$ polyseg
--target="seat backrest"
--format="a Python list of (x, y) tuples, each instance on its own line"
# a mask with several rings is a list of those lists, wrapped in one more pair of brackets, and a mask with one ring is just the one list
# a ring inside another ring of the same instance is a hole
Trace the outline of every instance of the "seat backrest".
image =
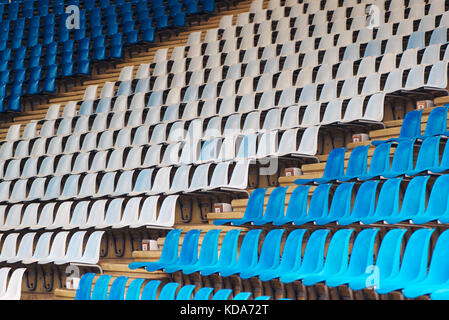
[(340, 229), (334, 233), (329, 243), (324, 264), (323, 271), (326, 274), (336, 274), (341, 273), (346, 271), (348, 266), (349, 248), (351, 237), (353, 233), (354, 229)]
[(371, 228), (369, 229), (365, 229), (359, 232), (354, 242), (352, 249), (348, 267), (348, 274), (355, 275), (361, 275), (365, 273), (368, 266), (372, 266), (374, 258), (374, 245), (377, 233), (378, 233), (379, 229), (375, 228)]

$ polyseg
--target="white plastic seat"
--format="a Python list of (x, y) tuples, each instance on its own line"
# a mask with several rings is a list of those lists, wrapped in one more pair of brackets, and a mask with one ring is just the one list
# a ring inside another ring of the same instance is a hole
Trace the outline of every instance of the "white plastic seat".
[(173, 167), (162, 167), (157, 170), (153, 183), (151, 191), (147, 192), (146, 194), (150, 195), (154, 195), (168, 192), (170, 187), (171, 182), (170, 179), (170, 174)]
[(191, 167), (191, 165), (182, 165), (176, 169), (175, 173), (171, 182), (170, 189), (164, 193), (167, 194), (173, 194), (182, 192), (187, 189), (188, 189), (189, 185), (189, 179)]
[[(37, 263), (40, 264), (45, 264), (53, 262), (56, 259), (60, 259), (64, 257), (66, 250), (66, 244), (69, 233), (70, 232), (64, 231), (56, 233), (56, 234), (52, 241), (50, 251), (47, 257), (43, 257), (38, 260)], [(80, 234), (80, 235), (84, 233), (84, 232)]]
[[(29, 221), (26, 225), (23, 218), (21, 226), (25, 226), (31, 230), (37, 230), (45, 228), (53, 223), (53, 219), (56, 203), (54, 202), (48, 202), (41, 208), (34, 203), (30, 204), (26, 207), (25, 212), (31, 217), (26, 219)], [(39, 211), (39, 219), (36, 218)]]
[(17, 242), (19, 235), (19, 233), (11, 233), (7, 235), (6, 235), (5, 239), (3, 242), (3, 246), (0, 255), (0, 262), (4, 262), (9, 259), (15, 257), (16, 253)]
[(107, 209), (105, 211), (104, 220), (99, 224), (95, 224), (95, 229), (104, 229), (109, 227), (121, 221), (122, 209), (124, 198), (115, 198), (107, 205)]
[(117, 228), (121, 228), (130, 226), (138, 223), (139, 214), (141, 201), (143, 199), (140, 197), (134, 197), (129, 199), (126, 203), (123, 210), (123, 214), (121, 215), (121, 219), (116, 223), (112, 224), (110, 227), (114, 229)]
[(8, 287), (5, 293), (5, 294), (0, 296), (0, 300), (20, 300), (21, 296), (22, 282), (24, 273), (28, 269), (24, 268), (18, 268), (13, 271), (8, 283)]
[[(86, 234), (86, 231), (77, 231), (71, 236), (64, 256), (63, 257), (59, 257), (53, 261), (54, 264), (59, 265), (70, 263), (70, 262), (80, 258), (82, 256), (83, 250), (83, 244), (84, 238)], [(43, 261), (39, 261), (40, 265)]]
[(32, 257), (33, 250), (33, 246), (34, 238), (36, 234), (35, 232), (28, 232), (23, 235), (20, 241), (16, 254), (12, 256), (6, 260), (6, 263), (15, 263), (19, 262), (23, 259), (30, 258)]
[(38, 238), (35, 249), (32, 256), (28, 258), (21, 259), (21, 263), (25, 264), (29, 264), (34, 263), (38, 261), (47, 257), (48, 257), (50, 250), (50, 242), (53, 235), (53, 232), (46, 232), (42, 234)]
[[(55, 213), (53, 221), (50, 221), (50, 223), (45, 223), (47, 222), (43, 221), (42, 225), (46, 224), (45, 229), (48, 230), (62, 229), (66, 225), (70, 224), (71, 212), (72, 207), (74, 202), (70, 201), (65, 201), (61, 203), (60, 204)], [(42, 218), (42, 213), (41, 216)]]
[[(15, 229), (16, 227), (20, 226), (22, 214), (23, 206), (23, 204), (16, 204), (12, 206), (10, 206), (8, 211), (4, 220), (4, 222), (0, 227), (0, 231), (6, 231)], [(1, 212), (4, 214), (4, 211)]]

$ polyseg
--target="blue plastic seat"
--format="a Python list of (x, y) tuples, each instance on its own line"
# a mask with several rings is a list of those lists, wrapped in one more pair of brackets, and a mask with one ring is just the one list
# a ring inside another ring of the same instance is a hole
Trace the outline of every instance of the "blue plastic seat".
[(250, 268), (254, 268), (257, 263), (258, 257), (258, 248), (259, 238), (262, 231), (261, 229), (253, 229), (247, 232), (243, 240), (239, 251), (239, 255), (236, 263), (226, 266), (225, 266), (219, 270), (219, 274), (224, 277), (226, 277), (235, 274), (240, 273)]
[(159, 280), (150, 280), (144, 287), (141, 294), (140, 300), (156, 300), (156, 297), (159, 285), (161, 284), (161, 281)]
[(405, 175), (410, 177), (421, 173), (426, 172), (431, 169), (439, 166), (439, 151), (441, 136), (431, 136), (424, 139), (420, 147), (417, 159), (415, 166), (412, 170), (406, 172)]
[(181, 287), (176, 296), (176, 300), (192, 300), (193, 292), (196, 286), (194, 285), (183, 285), (185, 286)]
[(297, 257), (298, 263), (295, 263), (294, 268), (284, 273), (280, 276), (280, 281), (284, 283), (289, 283), (298, 280), (302, 279), (304, 276), (318, 273), (322, 270), (323, 266), (325, 246), (327, 237), (330, 231), (326, 229), (318, 229), (311, 234), (307, 242), (303, 257), (301, 262), (300, 256)]
[(197, 262), (191, 265), (184, 266), (181, 271), (185, 274), (190, 274), (196, 272), (200, 270), (204, 267), (215, 265), (218, 261), (218, 241), (221, 230), (219, 229), (212, 229), (206, 233), (203, 239), (199, 256)]
[(232, 292), (232, 289), (220, 289), (213, 295), (212, 300), (229, 300), (229, 298)]
[(178, 271), (187, 266), (193, 265), (197, 262), (198, 258), (198, 243), (199, 237), (201, 230), (194, 229), (187, 232), (187, 233), (183, 240), (180, 253), (178, 259), (174, 262), (163, 267), (165, 273), (172, 273)]
[(436, 162), (438, 163), (433, 167), (428, 170), (427, 173), (432, 174), (434, 173), (439, 174), (444, 172), (448, 170), (449, 168), (449, 145), (448, 141), (446, 141), (442, 156), (440, 162)]
[(207, 276), (211, 274), (219, 272), (223, 268), (235, 265), (237, 261), (238, 239), (239, 235), (241, 231), (240, 229), (234, 229), (228, 231), (225, 235), (221, 246), (220, 255), (217, 262), (208, 266), (202, 266), (200, 272), (203, 276)]
[(91, 300), (92, 286), (93, 280), (96, 275), (95, 273), (85, 273), (80, 279), (78, 287), (76, 291), (75, 298), (75, 300)]
[(329, 154), (323, 174), (322, 178), (314, 179), (296, 179), (294, 183), (300, 185), (305, 184), (316, 183), (314, 184), (325, 183), (331, 180), (344, 175), (344, 160), (346, 148), (334, 148)]
[(144, 284), (145, 279), (141, 278), (136, 278), (130, 283), (126, 292), (125, 300), (140, 300), (141, 289), (143, 282)]
[(234, 296), (235, 297), (231, 300), (247, 300), (251, 297), (252, 293), (250, 292), (241, 292)]
[(127, 280), (128, 282), (129, 277), (125, 276), (118, 276), (113, 282), (109, 290), (108, 300), (124, 300), (126, 286)]
[(288, 187), (276, 187), (271, 193), (268, 200), (264, 215), (262, 217), (253, 219), (250, 223), (257, 226), (266, 224), (271, 223), (276, 219), (284, 215), (285, 207), (285, 198)]
[(413, 158), (415, 141), (414, 139), (410, 139), (399, 142), (395, 150), (390, 170), (381, 174), (380, 177), (387, 178), (392, 178), (397, 177), (403, 175), (407, 172), (413, 170)]
[(375, 239), (379, 229), (373, 229), (365, 229), (359, 232), (352, 247), (348, 268), (340, 273), (328, 277), (325, 282), (328, 287), (334, 287), (349, 283), (350, 280), (365, 274), (368, 267), (373, 265), (374, 255), (374, 249)]
[(330, 223), (335, 222), (344, 217), (349, 216), (351, 209), (352, 195), (352, 191), (354, 186), (354, 182), (347, 182), (339, 185), (336, 189), (332, 198), (331, 206), (329, 210), (329, 214), (315, 220), (315, 224), (320, 225), (324, 225)]
[(422, 135), (418, 135), (417, 139), (424, 139), (427, 137), (443, 134), (447, 132), (447, 122), (448, 106), (440, 106), (433, 109), (429, 114), (427, 121), (426, 127), (424, 132)]
[(175, 300), (176, 292), (180, 284), (176, 282), (169, 282), (163, 286), (160, 292), (157, 300)]
[(393, 138), (386, 140), (376, 140), (371, 143), (374, 145), (376, 145), (387, 142), (398, 142), (402, 140), (414, 139), (421, 134), (421, 118), (423, 110), (413, 110), (407, 113), (404, 118), (398, 138)]
[(128, 265), (129, 269), (133, 270), (139, 268), (146, 268), (147, 271), (154, 271), (162, 269), (167, 265), (174, 263), (178, 257), (179, 245), (179, 241), (182, 229), (172, 229), (167, 235), (165, 239), (160, 258), (157, 262), (133, 262)]
[(437, 290), (447, 288), (449, 284), (449, 248), (448, 244), (449, 238), (449, 230), (444, 230), (439, 236), (434, 247), (428, 271), (426, 276), (423, 280), (406, 283), (402, 293), (407, 298), (416, 298), (422, 295), (429, 294)]
[(361, 219), (361, 223), (367, 225), (383, 221), (388, 217), (396, 216), (399, 212), (399, 206), (400, 186), (403, 178), (393, 178), (385, 181), (381, 188), (377, 202), (376, 207), (372, 214)]
[(414, 224), (423, 224), (434, 221), (437, 221), (441, 223), (447, 223), (449, 220), (449, 205), (448, 201), (449, 197), (449, 175), (442, 175), (436, 179), (432, 187), (427, 206), (424, 211), (422, 207), (411, 219)]
[(94, 300), (107, 300), (108, 290), (109, 287), (109, 283), (112, 277), (111, 275), (104, 274), (99, 277), (96, 282), (93, 289), (91, 299)]
[(214, 221), (214, 225), (222, 225), (230, 223), (233, 225), (242, 225), (246, 223), (249, 223), (255, 219), (263, 215), (264, 203), (264, 199), (267, 188), (258, 188), (253, 191), (250, 196), (245, 210), (244, 216), (240, 219), (218, 219)]
[(398, 273), (393, 272), (388, 275), (383, 277), (379, 283), (377, 288), (375, 288), (376, 292), (380, 294), (387, 294), (393, 291), (399, 290), (405, 287), (409, 283), (413, 283), (417, 281), (420, 281), (425, 278), (427, 271), (428, 254), (431, 236), (435, 229), (430, 229), (422, 228), (412, 233), (407, 242), (400, 265)]
[(372, 177), (377, 177), (381, 176), (384, 172), (388, 172), (390, 169), (390, 156), (391, 142), (383, 143), (384, 144), (377, 145), (373, 153), (367, 174), (357, 176), (357, 180), (361, 181), (364, 180), (369, 179)]
[(291, 222), (301, 217), (304, 217), (307, 213), (308, 196), (310, 187), (309, 185), (298, 185), (293, 191), (288, 202), (287, 210), (284, 216), (279, 216), (273, 219), (272, 224), (276, 226), (280, 226)]
[(275, 278), (279, 277), (285, 273), (298, 268), (301, 262), (300, 258), (302, 250), (302, 246), (304, 235), (307, 230), (305, 229), (296, 229), (290, 232), (286, 240), (283, 248), (282, 255), (279, 265), (274, 268), (264, 270), (260, 270), (259, 275), (259, 279), (263, 281), (268, 281)]
[(246, 279), (257, 276), (262, 272), (269, 270), (275, 269), (279, 266), (280, 260), (280, 249), (282, 237), (285, 230), (283, 229), (273, 229), (268, 232), (264, 239), (257, 264), (252, 268), (248, 268), (241, 272), (239, 276), (243, 279)]
[(319, 184), (315, 189), (312, 195), (307, 213), (307, 215), (296, 219), (291, 222), (295, 225), (301, 225), (307, 223), (313, 222), (328, 215), (328, 210), (329, 194), (330, 188), (333, 184)]
[(430, 176), (417, 176), (411, 180), (407, 186), (402, 202), (400, 211), (395, 214), (388, 217), (384, 217), (385, 221), (390, 224), (394, 224), (402, 222), (411, 220), (413, 217), (421, 215), (425, 211), (426, 195), (426, 187)]
[(346, 181), (357, 178), (359, 176), (365, 175), (367, 172), (367, 164), (368, 150), (369, 146), (356, 146), (352, 151), (349, 158), (347, 167), (344, 175), (336, 178), (337, 181)]
[(194, 300), (210, 300), (210, 297), (212, 293), (214, 290), (214, 288), (208, 287), (203, 287), (197, 291), (193, 299)]
[(430, 294), (430, 298), (433, 300), (449, 300), (449, 289), (439, 289), (441, 290), (437, 290)]
[(368, 272), (360, 273), (348, 279), (349, 287), (353, 290), (359, 290), (370, 287), (375, 288), (381, 285), (383, 279), (396, 276), (398, 274), (400, 265), (402, 240), (407, 229), (397, 229), (393, 229), (387, 232), (383, 238), (377, 255), (375, 266), (368, 269)]
[(333, 235), (330, 241), (327, 251), (323, 269), (316, 273), (315, 272), (308, 275), (307, 274), (303, 275), (302, 283), (307, 286), (315, 285), (316, 283), (324, 281), (329, 277), (338, 274), (340, 274), (346, 271), (348, 266), (349, 248), (350, 241), (354, 230), (352, 229), (340, 229)]

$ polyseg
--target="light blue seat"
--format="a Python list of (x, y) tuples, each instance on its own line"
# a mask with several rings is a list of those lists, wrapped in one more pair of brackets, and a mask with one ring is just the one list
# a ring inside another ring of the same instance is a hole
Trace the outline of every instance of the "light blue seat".
[(248, 231), (245, 236), (240, 247), (238, 259), (236, 263), (228, 266), (224, 266), (223, 268), (219, 270), (219, 274), (224, 277), (239, 273), (251, 268), (254, 268), (257, 263), (258, 257), (258, 248), (259, 238), (262, 231), (261, 229), (253, 229)]
[(415, 139), (408, 140), (400, 141), (396, 148), (393, 158), (390, 170), (380, 175), (380, 177), (387, 178), (392, 178), (400, 176), (404, 174), (409, 171), (413, 170), (413, 159)]
[(294, 225), (300, 225), (311, 222), (315, 221), (320, 218), (327, 216), (328, 212), (329, 191), (330, 191), (331, 184), (320, 184), (314, 190), (311, 198), (308, 210), (306, 216), (296, 218), (293, 222)]
[(161, 283), (161, 281), (159, 280), (150, 280), (144, 287), (141, 294), (140, 300), (156, 300), (156, 296), (158, 289), (158, 288)]
[(340, 229), (333, 235), (328, 248), (325, 261), (322, 270), (317, 273), (313, 273), (308, 275), (304, 275), (302, 281), (303, 285), (309, 286), (313, 285), (319, 282), (325, 281), (330, 276), (342, 273), (346, 271), (348, 266), (349, 248), (350, 241), (354, 230), (352, 229)]
[(374, 247), (375, 239), (379, 229), (373, 228), (361, 230), (356, 238), (352, 247), (349, 263), (347, 269), (337, 274), (328, 277), (325, 282), (328, 287), (336, 287), (347, 283), (355, 277), (362, 275), (366, 272), (368, 266), (372, 266), (374, 258)]
[(257, 264), (252, 268), (248, 268), (241, 272), (239, 276), (243, 279), (246, 279), (257, 276), (262, 272), (266, 270), (270, 270), (274, 269), (278, 267), (280, 262), (280, 249), (282, 237), (285, 230), (283, 229), (274, 229), (269, 231), (264, 239)]
[(172, 273), (181, 270), (184, 266), (188, 266), (192, 265), (197, 262), (198, 258), (198, 243), (201, 230), (194, 229), (187, 232), (187, 233), (183, 240), (179, 256), (177, 260), (172, 263), (167, 265), (163, 267), (164, 272), (168, 273)]
[(241, 292), (234, 296), (235, 297), (231, 300), (247, 300), (251, 297), (252, 293), (250, 292)]
[(308, 184), (312, 183), (316, 184), (325, 183), (331, 180), (344, 175), (344, 160), (346, 148), (334, 148), (329, 154), (323, 174), (322, 178), (314, 179), (296, 179), (294, 183), (300, 185), (304, 184)]
[(421, 173), (426, 172), (431, 169), (439, 166), (439, 151), (441, 136), (431, 136), (424, 139), (420, 147), (417, 160), (414, 169), (406, 172), (405, 173), (406, 176), (413, 176)]
[(214, 289), (210, 287), (204, 287), (200, 289), (196, 292), (196, 293), (193, 299), (194, 300), (210, 300), (210, 297)]
[(357, 180), (364, 180), (369, 179), (372, 177), (376, 177), (381, 176), (384, 172), (388, 172), (390, 168), (390, 156), (391, 142), (383, 143), (384, 144), (377, 145), (373, 153), (367, 174), (357, 176)]
[(355, 290), (360, 290), (369, 287), (373, 287), (380, 286), (383, 280), (384, 279), (398, 274), (400, 264), (402, 240), (407, 229), (401, 229), (393, 229), (387, 232), (383, 238), (377, 255), (375, 266), (374, 268), (369, 268), (365, 273), (354, 276), (348, 280), (350, 289)]
[(229, 298), (232, 292), (232, 289), (220, 289), (213, 295), (212, 300), (229, 300)]
[(344, 175), (336, 178), (335, 180), (340, 181), (346, 181), (357, 178), (359, 176), (364, 176), (367, 172), (367, 163), (368, 151), (369, 145), (365, 146), (361, 145), (363, 146), (358, 146), (353, 149), (350, 155), (347, 166), (346, 171)]
[(141, 278), (136, 278), (130, 283), (126, 292), (125, 300), (140, 300), (141, 289), (143, 282), (144, 284), (145, 279)]
[(282, 255), (280, 263), (274, 268), (262, 270), (260, 271), (258, 276), (261, 281), (268, 281), (272, 279), (277, 278), (289, 271), (298, 269), (302, 260), (297, 258), (301, 256), (302, 246), (304, 235), (307, 229), (296, 229), (290, 232), (286, 240), (282, 251)]
[(439, 174), (449, 169), (449, 145), (448, 141), (446, 141), (445, 146), (442, 157), (440, 162), (437, 162), (437, 165), (432, 168), (431, 167), (428, 171), (429, 174), (435, 173)]
[(96, 282), (93, 289), (92, 294), (92, 300), (107, 300), (109, 285), (109, 283), (112, 277), (111, 275), (104, 274), (99, 277)]
[(449, 238), (449, 229), (440, 234), (434, 247), (430, 263), (426, 277), (422, 281), (407, 282), (403, 290), (403, 295), (407, 298), (416, 298), (422, 295), (429, 294), (437, 290), (447, 288), (449, 284), (449, 248), (448, 244)]
[(167, 265), (173, 264), (177, 260), (178, 256), (179, 246), (179, 241), (182, 229), (172, 229), (167, 235), (162, 250), (161, 255), (159, 260), (155, 262), (133, 262), (128, 265), (128, 269), (134, 270), (138, 268), (144, 268), (148, 271), (154, 271), (162, 269)]
[(180, 284), (176, 282), (169, 282), (163, 286), (160, 292), (157, 300), (175, 300), (176, 292)]
[(238, 242), (238, 238), (241, 231), (240, 229), (233, 229), (228, 231), (225, 235), (221, 246), (220, 255), (218, 261), (214, 264), (208, 266), (204, 266), (200, 269), (200, 273), (204, 276), (207, 276), (211, 274), (219, 272), (223, 268), (235, 265), (237, 260)]
[(350, 215), (341, 217), (337, 220), (337, 224), (343, 226), (348, 225), (359, 222), (364, 218), (369, 216), (373, 213), (375, 209), (376, 201), (377, 188), (380, 182), (379, 180), (369, 180), (361, 184), (357, 192), (353, 207)]
[(447, 122), (448, 106), (440, 106), (435, 108), (430, 112), (427, 120), (426, 127), (424, 133), (417, 136), (418, 139), (424, 139), (431, 136), (439, 135), (443, 134), (447, 132)]
[(129, 278), (130, 277), (122, 276), (118, 276), (113, 282), (109, 290), (108, 300), (124, 300), (126, 284)]
[(393, 138), (386, 140), (376, 140), (371, 143), (374, 145), (378, 145), (387, 142), (398, 142), (402, 140), (407, 140), (413, 138), (415, 138), (420, 135), (421, 131), (421, 118), (423, 110), (413, 110), (407, 113), (404, 118), (398, 138)]
[(334, 193), (328, 215), (315, 220), (315, 224), (320, 225), (324, 225), (329, 223), (338, 221), (341, 218), (345, 217), (349, 215), (351, 211), (352, 191), (353, 190), (354, 182), (346, 182), (348, 183), (343, 183), (338, 186)]
[(259, 217), (263, 216), (264, 206), (263, 204), (264, 202), (265, 193), (267, 189), (265, 188), (260, 188), (254, 190), (251, 194), (248, 200), (244, 215), (241, 219), (218, 219), (214, 221), (214, 225), (222, 225), (231, 223), (233, 225), (242, 225), (246, 223), (249, 223), (255, 219)]
[(283, 216), (279, 216), (273, 220), (272, 224), (276, 226), (280, 226), (285, 224), (290, 223), (296, 219), (303, 217), (307, 214), (308, 197), (310, 186), (308, 185), (302, 185), (295, 187), (290, 197), (285, 215)]
[(176, 296), (176, 300), (192, 300), (193, 294), (193, 292), (196, 286), (194, 285), (183, 285), (185, 286), (181, 287)]
[(271, 223), (276, 219), (280, 217), (284, 216), (285, 206), (285, 197), (288, 187), (276, 187), (271, 193), (268, 200), (264, 215), (262, 217), (256, 218), (251, 221), (251, 224), (258, 226), (266, 224)]
[(429, 295), (432, 300), (449, 300), (449, 289), (439, 289), (441, 290), (437, 290)]
[(75, 300), (91, 300), (92, 286), (93, 280), (96, 275), (95, 273), (85, 273), (80, 279), (80, 280), (75, 296)]
[(269, 296), (259, 296), (255, 298), (253, 299), (255, 300), (269, 300), (272, 298)]
[(405, 287), (408, 283), (412, 283), (423, 280), (427, 274), (428, 254), (431, 236), (435, 229), (427, 229), (423, 228), (412, 233), (407, 242), (400, 265), (400, 270), (396, 273), (392, 272), (389, 276), (383, 277), (381, 282), (379, 282), (379, 286), (375, 289), (378, 294), (387, 294), (393, 291), (399, 290)]
[(427, 206), (425, 210), (421, 210), (417, 211), (415, 215), (410, 220), (415, 224), (423, 224), (434, 221), (438, 221), (442, 223), (447, 223), (449, 220), (449, 176), (447, 173), (446, 175), (442, 175), (437, 178), (434, 183), (428, 200)]
[(390, 224), (394, 224), (410, 220), (414, 217), (420, 215), (425, 211), (426, 197), (426, 187), (430, 176), (415, 176), (408, 184), (402, 202), (401, 209), (397, 214), (384, 217), (385, 221)]
[(399, 203), (400, 185), (402, 181), (402, 178), (393, 178), (385, 181), (381, 188), (377, 202), (376, 209), (368, 216), (361, 219), (361, 222), (366, 225), (376, 223), (382, 221), (387, 217), (397, 215), (399, 211)]
[[(295, 263), (294, 268), (284, 273), (280, 277), (280, 281), (284, 283), (289, 283), (301, 279), (307, 275), (319, 273), (323, 267), (324, 254), (326, 239), (330, 231), (325, 229), (320, 229), (313, 232), (307, 241), (306, 247), (303, 255), (302, 262)], [(301, 260), (299, 255), (296, 260)]]
[(204, 267), (210, 266), (216, 264), (218, 260), (218, 241), (221, 229), (212, 229), (206, 233), (203, 239), (199, 256), (197, 262), (191, 265), (184, 266), (181, 271), (185, 274), (190, 274), (196, 272), (200, 270)]

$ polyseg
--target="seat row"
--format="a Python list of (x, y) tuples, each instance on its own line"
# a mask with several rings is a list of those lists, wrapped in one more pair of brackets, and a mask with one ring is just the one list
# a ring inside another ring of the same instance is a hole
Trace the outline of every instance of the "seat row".
[(48, 201), (61, 201), (69, 199), (105, 198), (113, 196), (148, 195), (166, 195), (183, 193), (188, 194), (198, 192), (211, 192), (223, 189), (237, 190), (244, 190), (248, 187), (249, 161), (241, 161), (234, 164), (230, 162), (221, 162), (211, 169), (211, 164), (204, 164), (194, 168), (188, 164), (177, 168), (171, 167), (165, 167), (157, 169), (130, 170), (121, 172), (109, 172), (102, 174), (94, 173), (70, 175), (66, 177), (59, 176), (31, 179), (22, 179), (14, 181), (4, 181), (0, 183), (0, 188), (4, 193), (0, 201), (6, 204)]
[[(270, 193), (268, 203), (264, 210), (264, 200), (266, 192), (266, 188), (255, 189), (251, 194), (243, 217), (239, 219), (218, 219), (214, 221), (215, 225), (273, 225), (277, 226), (290, 224), (301, 225), (312, 223), (316, 225), (325, 225), (333, 223), (340, 225), (362, 224), (367, 225), (378, 223), (392, 225), (399, 223), (408, 223), (412, 225), (419, 225), (429, 223), (441, 224), (449, 221), (447, 200), (449, 175), (445, 174), (438, 177), (431, 186), (430, 176), (416, 176), (408, 182), (401, 177), (388, 179), (383, 182), (379, 180), (369, 180), (361, 183), (358, 189), (355, 188), (355, 182), (347, 182), (339, 184), (333, 193), (331, 193), (332, 184), (328, 183), (320, 184), (314, 189), (309, 203), (308, 196), (311, 191), (310, 186), (296, 186), (291, 195), (286, 209), (286, 197), (287, 187), (277, 187)], [(401, 188), (405, 189), (401, 203)], [(430, 196), (426, 196), (427, 192), (426, 188), (431, 189)], [(352, 205), (353, 191), (355, 195), (355, 199)]]
[[(216, 273), (224, 277), (236, 275), (243, 279), (257, 277), (263, 281), (278, 279), (284, 283), (301, 280), (304, 285), (309, 286), (322, 283), (329, 287), (336, 287), (347, 284), (351, 290), (361, 290), (365, 288), (373, 288), (378, 294), (387, 294), (394, 291), (400, 291), (406, 298), (414, 298), (448, 288), (449, 275), (446, 267), (448, 263), (447, 244), (449, 232), (444, 230), (438, 237), (432, 249), (429, 241), (435, 229), (422, 228), (415, 231), (405, 240), (406, 229), (396, 228), (389, 231), (379, 239), (380, 245), (375, 249), (380, 229), (368, 228), (357, 233), (352, 229), (340, 229), (332, 234), (328, 229), (310, 230), (310, 236), (306, 237), (307, 229), (296, 229), (288, 233), (282, 246), (285, 229), (275, 229), (267, 232), (262, 241), (262, 229), (254, 229), (247, 232), (239, 246), (238, 241), (240, 230), (236, 229), (228, 231), (224, 236), (219, 257), (217, 255), (220, 230), (210, 230), (204, 236), (200, 248), (197, 243), (202, 230), (191, 230), (184, 236), (179, 254), (178, 250), (181, 230), (173, 230), (166, 236), (160, 260), (153, 262), (134, 262), (128, 265), (130, 269), (144, 268), (148, 271), (163, 270), (168, 273), (180, 271), (187, 275), (198, 271), (203, 277)], [(304, 243), (305, 249), (303, 255), (301, 248)], [(401, 248), (403, 244), (405, 248), (403, 254)], [(262, 245), (259, 253), (258, 244)]]
[(51, 230), (86, 230), (91, 228), (96, 229), (115, 229), (128, 227), (133, 229), (142, 227), (163, 228), (173, 227), (175, 216), (178, 195), (162, 198), (160, 196), (123, 198), (117, 197), (109, 201), (105, 199), (96, 200), (66, 201), (59, 203), (49, 201), (45, 203), (15, 204), (11, 206), (1, 205), (0, 210), (1, 223), (0, 228), (3, 232), (18, 232), (22, 230), (34, 231)]
[(33, 263), (42, 264), (52, 263), (59, 265), (72, 263), (97, 264), (100, 254), (101, 241), (105, 231), (95, 231), (88, 235), (86, 244), (83, 250), (83, 244), (88, 231), (78, 231), (69, 236), (69, 232), (63, 231), (58, 233), (48, 232), (44, 233), (38, 236), (35, 249), (33, 249), (33, 244), (36, 237), (36, 232), (29, 232), (22, 235), (21, 237), (19, 233), (11, 233), (5, 236), (2, 249), (0, 255), (0, 262), (7, 264), (12, 264), (19, 263), (28, 265)]
[[(443, 136), (429, 136), (419, 143), (415, 139), (403, 140), (394, 145), (392, 141), (376, 145), (372, 155), (370, 164), (368, 169), (368, 150), (369, 146), (358, 146), (352, 150), (348, 162), (346, 172), (344, 162), (346, 148), (337, 148), (332, 150), (326, 163), (325, 169), (321, 178), (307, 179), (298, 179), (294, 182), (299, 185), (310, 184), (317, 184), (333, 182), (342, 182), (351, 180), (356, 181), (363, 181), (373, 179), (385, 179), (399, 177), (411, 177), (421, 174), (439, 175), (446, 172), (449, 168), (449, 146), (445, 138), (443, 153), (440, 156), (440, 147), (443, 143)], [(418, 155), (415, 160), (414, 153), (416, 145), (418, 145)], [(390, 165), (390, 157), (394, 147), (393, 158)]]
[[(233, 290), (229, 289), (223, 289), (219, 290), (212, 295), (214, 289), (209, 287), (204, 287), (198, 288), (194, 285), (186, 285), (182, 286), (176, 282), (169, 282), (164, 284), (159, 280), (150, 280), (145, 283), (145, 279), (137, 278), (131, 281), (127, 287), (130, 278), (125, 276), (116, 277), (111, 284), (112, 276), (107, 274), (100, 274), (93, 285), (93, 281), (97, 274), (93, 273), (85, 273), (81, 278), (75, 296), (74, 300), (248, 300), (252, 294), (251, 292), (241, 292), (237, 294), (233, 294)], [(253, 300), (269, 300), (270, 296), (259, 296)]]

